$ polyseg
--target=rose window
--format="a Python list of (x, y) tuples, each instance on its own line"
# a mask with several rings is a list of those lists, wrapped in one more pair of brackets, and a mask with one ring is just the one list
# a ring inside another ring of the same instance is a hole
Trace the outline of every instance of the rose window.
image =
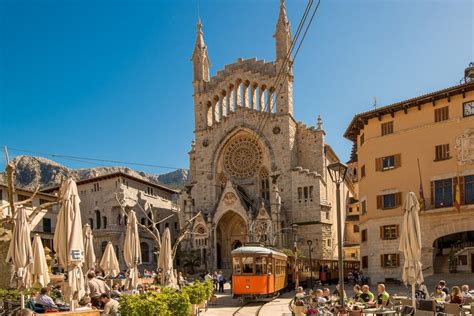
[(261, 149), (256, 140), (251, 137), (239, 137), (228, 144), (224, 151), (223, 157), (224, 161), (224, 169), (227, 174), (235, 178), (248, 178), (254, 176), (259, 169), (262, 163), (263, 155), (262, 149)]

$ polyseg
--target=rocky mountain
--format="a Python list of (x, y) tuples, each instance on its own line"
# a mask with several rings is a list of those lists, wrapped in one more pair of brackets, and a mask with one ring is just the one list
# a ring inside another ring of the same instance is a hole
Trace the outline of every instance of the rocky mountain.
[[(12, 160), (15, 165), (15, 186), (26, 189), (33, 190), (39, 185), (41, 189), (58, 185), (60, 181), (61, 177), (72, 177), (77, 181), (112, 173), (121, 172), (152, 182), (165, 185), (174, 188), (182, 188), (190, 176), (188, 169), (180, 169), (164, 174), (152, 174), (133, 170), (127, 167), (100, 167), (77, 169), (71, 169), (51, 160), (42, 157), (24, 156), (17, 156)], [(6, 177), (5, 173), (0, 173), (0, 182), (6, 183)]]

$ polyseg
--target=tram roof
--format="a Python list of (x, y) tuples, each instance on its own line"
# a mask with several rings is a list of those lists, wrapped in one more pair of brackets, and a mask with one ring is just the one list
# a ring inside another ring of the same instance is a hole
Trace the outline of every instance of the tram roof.
[(243, 246), (236, 249), (234, 249), (231, 253), (232, 255), (245, 254), (257, 254), (268, 255), (273, 254), (271, 255), (276, 255), (287, 258), (287, 256), (282, 252), (268, 248), (259, 246)]

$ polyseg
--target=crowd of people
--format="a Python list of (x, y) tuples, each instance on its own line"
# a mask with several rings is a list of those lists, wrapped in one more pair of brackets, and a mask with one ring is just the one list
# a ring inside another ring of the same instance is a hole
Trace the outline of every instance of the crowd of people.
[[(341, 294), (339, 285), (336, 285), (334, 292), (327, 288), (321, 288), (314, 290), (310, 290), (306, 293), (302, 287), (298, 287), (294, 298), (292, 302), (293, 310), (296, 316), (308, 314), (308, 310), (320, 311), (337, 312), (341, 305), (340, 300)], [(371, 308), (392, 307), (395, 301), (387, 291), (384, 284), (378, 284), (374, 292), (371, 290), (369, 285), (365, 284), (361, 286), (357, 284), (352, 287), (353, 292), (347, 296), (344, 290), (344, 295), (346, 308), (353, 310)], [(432, 300), (436, 301), (441, 308), (444, 303), (449, 303), (462, 305), (474, 302), (474, 291), (470, 291), (469, 286), (467, 285), (447, 287), (446, 281), (440, 280), (433, 293), (429, 293), (427, 287), (423, 284), (419, 285), (416, 294), (417, 299)]]

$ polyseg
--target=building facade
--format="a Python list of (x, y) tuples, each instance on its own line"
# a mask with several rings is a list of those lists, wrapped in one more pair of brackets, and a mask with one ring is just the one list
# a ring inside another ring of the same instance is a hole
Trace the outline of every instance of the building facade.
[[(209, 269), (231, 269), (230, 251), (248, 242), (259, 242), (283, 248), (292, 248), (296, 232), (297, 246), (307, 253), (306, 240), (318, 241), (313, 258), (335, 259), (337, 252), (335, 186), (331, 181), (326, 168), (328, 164), (339, 160), (330, 146), (325, 143), (325, 135), (320, 118), (314, 128), (295, 121), (293, 111), (293, 75), (291, 58), (287, 59), (292, 42), (290, 27), (286, 14), (284, 1), (281, 1), (275, 35), (276, 59), (273, 63), (255, 59), (239, 59), (211, 77), (209, 73), (210, 63), (200, 20), (197, 26), (197, 37), (192, 57), (194, 94), (195, 136), (189, 153), (191, 182), (181, 197), (181, 207), (184, 218), (188, 219), (200, 214), (193, 226), (193, 232), (183, 245), (184, 249), (200, 250), (202, 260)], [(341, 191), (343, 209), (351, 194), (350, 185), (344, 184)]]
[[(120, 205), (124, 206), (126, 212), (134, 209), (138, 222), (144, 225), (152, 225), (148, 218), (153, 211), (158, 221), (165, 220), (157, 226), (161, 234), (166, 227), (170, 228), (172, 239), (174, 241), (179, 232), (179, 219), (177, 215), (178, 209), (176, 204), (177, 192), (164, 186), (121, 172), (114, 173), (78, 181), (77, 185), (80, 199), (80, 206), (83, 225), (89, 224), (92, 228), (94, 239), (94, 249), (99, 262), (109, 241), (113, 243), (121, 269), (126, 270), (123, 254), (123, 250), (127, 219)], [(143, 264), (138, 269), (156, 269), (157, 260), (155, 243), (152, 237), (143, 228), (139, 228)], [(45, 192), (57, 192), (58, 188), (51, 188)]]
[(372, 282), (380, 282), (387, 278), (401, 279), (402, 254), (398, 250), (400, 226), (403, 214), (402, 206), (407, 192), (415, 192), (424, 206), (420, 214), (423, 247), (422, 260), (425, 275), (452, 270), (474, 272), (474, 161), (474, 80), (470, 79), (474, 72), (474, 67), (466, 69), (466, 79), (462, 84), (356, 115), (346, 130), (345, 137), (353, 141), (354, 147), (351, 161), (357, 171), (359, 207), (360, 211), (361, 265), (365, 274), (371, 277)]
[[(59, 210), (58, 205), (54, 205), (45, 209), (41, 209), (38, 214), (31, 223), (32, 235), (37, 234), (41, 237), (42, 241), (44, 247), (48, 247), (51, 251), (53, 248), (53, 235), (56, 224), (57, 215)], [(41, 205), (45, 205), (46, 203), (57, 202), (57, 198), (54, 194), (50, 194), (42, 192), (37, 192), (32, 201), (26, 204), (25, 206), (27, 210), (28, 214), (30, 214)], [(15, 188), (14, 197), (14, 202), (24, 201), (30, 199), (34, 193), (33, 191)], [(9, 205), (8, 200), (8, 185), (0, 183), (0, 206)], [(6, 207), (3, 211), (2, 217), (7, 216), (10, 211), (10, 207)]]

